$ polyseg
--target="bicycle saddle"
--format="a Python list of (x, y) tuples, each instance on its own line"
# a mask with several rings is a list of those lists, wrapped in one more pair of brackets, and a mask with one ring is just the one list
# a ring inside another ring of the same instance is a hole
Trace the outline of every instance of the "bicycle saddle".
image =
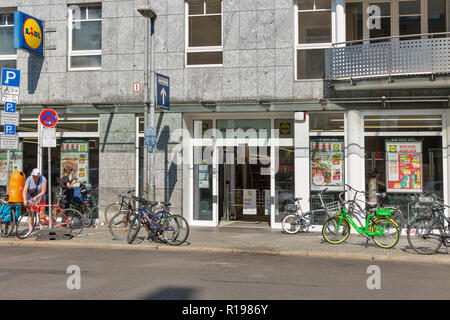
[(148, 206), (152, 207), (158, 204), (158, 202), (156, 201), (148, 201), (144, 199), (140, 199), (141, 204), (145, 205), (143, 206)]
[(293, 199), (295, 200), (293, 201), (299, 201), (303, 199), (301, 197), (297, 197)]
[(167, 201), (163, 202), (160, 203), (162, 204), (166, 207), (172, 206), (171, 205), (171, 203)]

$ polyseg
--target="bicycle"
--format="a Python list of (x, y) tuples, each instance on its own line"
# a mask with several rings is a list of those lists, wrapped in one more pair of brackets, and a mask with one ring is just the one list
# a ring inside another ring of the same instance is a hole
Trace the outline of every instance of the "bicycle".
[[(351, 228), (350, 225), (360, 234), (367, 237), (366, 248), (371, 237), (376, 245), (382, 248), (393, 248), (398, 242), (400, 235), (397, 225), (391, 218), (391, 209), (377, 209), (367, 213), (365, 224), (364, 226), (358, 226), (351, 217), (353, 205), (352, 205), (356, 199), (358, 192), (355, 192), (353, 200), (345, 201), (341, 198), (348, 190), (343, 190), (345, 191), (339, 194), (340, 204), (340, 210), (335, 213), (323, 226), (322, 233), (324, 240), (332, 244), (338, 244), (343, 242), (349, 237)], [(350, 205), (347, 212), (346, 204)]]
[[(396, 224), (401, 234), (402, 229), (405, 224), (404, 220), (404, 216), (402, 212), (399, 207), (395, 206), (387, 205), (387, 193), (376, 193), (377, 199), (381, 199), (374, 203), (368, 202), (357, 198), (358, 193), (366, 195), (364, 196), (369, 196), (369, 193), (364, 191), (359, 191), (347, 184), (344, 184), (347, 188), (355, 192), (355, 198), (347, 201), (350, 206), (350, 211), (356, 216), (365, 216), (368, 214), (372, 214), (378, 210), (384, 209), (385, 210), (390, 210), (391, 214), (391, 218)], [(358, 202), (364, 202), (365, 206), (365, 209), (362, 209)]]
[(320, 200), (322, 207), (322, 209), (311, 210), (303, 213), (300, 202), (303, 198), (295, 198), (294, 201), (298, 203), (296, 205), (288, 204), (285, 209), (289, 212), (294, 212), (285, 216), (282, 221), (282, 227), (283, 231), (290, 234), (294, 234), (302, 230), (308, 231), (308, 229), (312, 224), (312, 216), (317, 213), (325, 211), (327, 218), (330, 217), (326, 206), (323, 200), (322, 195), (329, 188), (326, 188), (319, 193)]
[[(134, 207), (131, 203), (132, 199), (130, 195), (131, 194), (135, 192), (135, 190), (130, 190), (125, 193), (122, 192), (119, 196), (121, 199), (121, 201), (112, 203), (107, 206), (104, 212), (104, 216), (105, 224), (110, 225), (111, 219), (118, 213), (122, 212), (122, 210), (129, 210), (134, 211)], [(129, 201), (125, 201), (126, 198)]]
[(0, 205), (0, 237), (9, 237), (12, 233), (15, 228), (16, 228), (16, 224), (20, 216), (20, 210), (18, 205), (14, 205), (9, 203), (7, 199), (8, 199), (8, 195), (2, 195), (0, 198), (1, 207)]
[[(84, 227), (88, 227), (92, 226), (94, 218), (93, 219), (93, 214), (91, 210), (88, 205), (89, 205), (88, 199), (82, 203), (76, 202), (68, 202), (68, 208), (78, 211), (82, 216), (83, 218), (83, 225)], [(61, 206), (61, 203), (62, 195), (57, 195), (58, 203), (57, 201), (58, 206)], [(52, 214), (55, 214), (56, 208), (54, 208)]]
[[(110, 220), (108, 227), (110, 232), (114, 239), (121, 240), (126, 240), (130, 224), (137, 212), (133, 204), (133, 196), (131, 195), (135, 190), (131, 190), (126, 193), (122, 193), (119, 195), (121, 198), (121, 202), (113, 204), (108, 207), (110, 207), (117, 210)], [(150, 202), (151, 206), (158, 204), (158, 202)], [(109, 209), (107, 208), (105, 212)]]
[[(450, 238), (449, 229), (450, 219), (445, 216), (444, 210), (450, 207), (443, 202), (438, 196), (430, 193), (424, 193), (425, 196), (431, 197), (433, 201), (431, 205), (431, 212), (427, 214), (419, 216), (408, 225), (407, 236), (408, 242), (411, 248), (416, 252), (420, 254), (430, 255), (438, 252), (443, 243), (446, 248), (448, 254), (448, 248), (450, 245)], [(446, 220), (447, 225), (444, 224)]]
[[(161, 203), (164, 209), (156, 213), (154, 213), (146, 207), (150, 206), (152, 209), (155, 205), (155, 202), (150, 202), (144, 199), (136, 197), (132, 197), (143, 205), (134, 217), (128, 230), (127, 243), (131, 244), (135, 239), (142, 225), (145, 227), (149, 238), (155, 238), (165, 243), (173, 245), (180, 245), (185, 242), (189, 234), (189, 227), (186, 220), (182, 216), (176, 215), (172, 215), (166, 212), (166, 208), (170, 206), (170, 202), (165, 202)], [(181, 222), (181, 227), (179, 222)]]
[(29, 210), (24, 213), (19, 219), (16, 228), (16, 236), (20, 239), (24, 239), (28, 237), (32, 234), (39, 223), (39, 219), (48, 226), (50, 226), (50, 222), (48, 217), (41, 213), (40, 208), (55, 207), (54, 214), (52, 214), (52, 228), (57, 229), (63, 229), (63, 234), (74, 237), (80, 234), (83, 229), (83, 218), (80, 212), (73, 209), (61, 209), (58, 204), (54, 205), (45, 205), (37, 204), (34, 202), (30, 202), (28, 206)]

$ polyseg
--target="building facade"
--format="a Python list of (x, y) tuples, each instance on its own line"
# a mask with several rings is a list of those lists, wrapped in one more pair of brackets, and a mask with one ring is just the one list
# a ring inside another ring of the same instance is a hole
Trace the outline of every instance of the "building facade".
[[(401, 205), (408, 220), (414, 216), (413, 205), (421, 191), (436, 192), (449, 201), (447, 147), (449, 143), (450, 47), (450, 0), (372, 0), (148, 0), (93, 1), (43, 0), (2, 0), (0, 4), (0, 66), (20, 69), (22, 74), (20, 100), (21, 123), (18, 129), (21, 145), (15, 157), (13, 170), (22, 170), (27, 174), (36, 166), (47, 172), (47, 150), (41, 148), (40, 129), (37, 117), (42, 109), (49, 107), (59, 112), (60, 120), (57, 126), (58, 146), (52, 149), (52, 188), (57, 192), (57, 178), (66, 162), (77, 167), (77, 174), (93, 185), (101, 218), (107, 205), (118, 200), (119, 193), (133, 189), (139, 194), (144, 185), (144, 87), (145, 36), (147, 20), (136, 11), (148, 3), (157, 14), (155, 25), (155, 71), (170, 77), (171, 110), (156, 112), (157, 142), (155, 149), (155, 200), (171, 201), (173, 211), (184, 215), (192, 225), (218, 226), (230, 221), (268, 222), (272, 228), (280, 228), (287, 203), (300, 196), (303, 210), (320, 207), (319, 193), (327, 188), (323, 196), (326, 202), (336, 201), (346, 183), (359, 190), (368, 190), (371, 174), (378, 171), (391, 200)], [(44, 58), (14, 48), (12, 14), (16, 9), (45, 21)], [(320, 225), (323, 219), (318, 215), (316, 223)], [(142, 90), (136, 90), (135, 83), (140, 83)]]

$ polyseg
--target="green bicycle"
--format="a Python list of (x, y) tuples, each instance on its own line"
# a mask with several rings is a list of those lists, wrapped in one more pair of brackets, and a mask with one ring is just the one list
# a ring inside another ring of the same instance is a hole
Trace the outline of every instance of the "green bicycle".
[[(391, 219), (393, 208), (379, 208), (367, 214), (364, 226), (358, 226), (351, 217), (352, 209), (351, 205), (349, 212), (345, 206), (346, 202), (341, 197), (349, 190), (346, 190), (339, 195), (340, 201), (338, 207), (334, 208), (333, 212), (334, 216), (327, 220), (322, 229), (322, 235), (325, 240), (326, 241), (332, 244), (338, 244), (343, 242), (349, 237), (352, 226), (358, 233), (367, 237), (366, 248), (370, 237), (380, 248), (392, 248), (398, 243), (400, 235), (397, 223)], [(357, 193), (359, 192), (355, 192), (354, 199), (349, 202), (356, 201)], [(349, 188), (354, 189), (348, 186)]]

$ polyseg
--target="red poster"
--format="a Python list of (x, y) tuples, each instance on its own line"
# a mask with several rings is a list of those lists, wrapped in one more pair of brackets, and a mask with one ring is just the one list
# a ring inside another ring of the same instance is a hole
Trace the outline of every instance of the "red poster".
[(406, 143), (404, 142), (386, 142), (387, 154), (387, 192), (422, 192), (422, 163), (421, 142)]

